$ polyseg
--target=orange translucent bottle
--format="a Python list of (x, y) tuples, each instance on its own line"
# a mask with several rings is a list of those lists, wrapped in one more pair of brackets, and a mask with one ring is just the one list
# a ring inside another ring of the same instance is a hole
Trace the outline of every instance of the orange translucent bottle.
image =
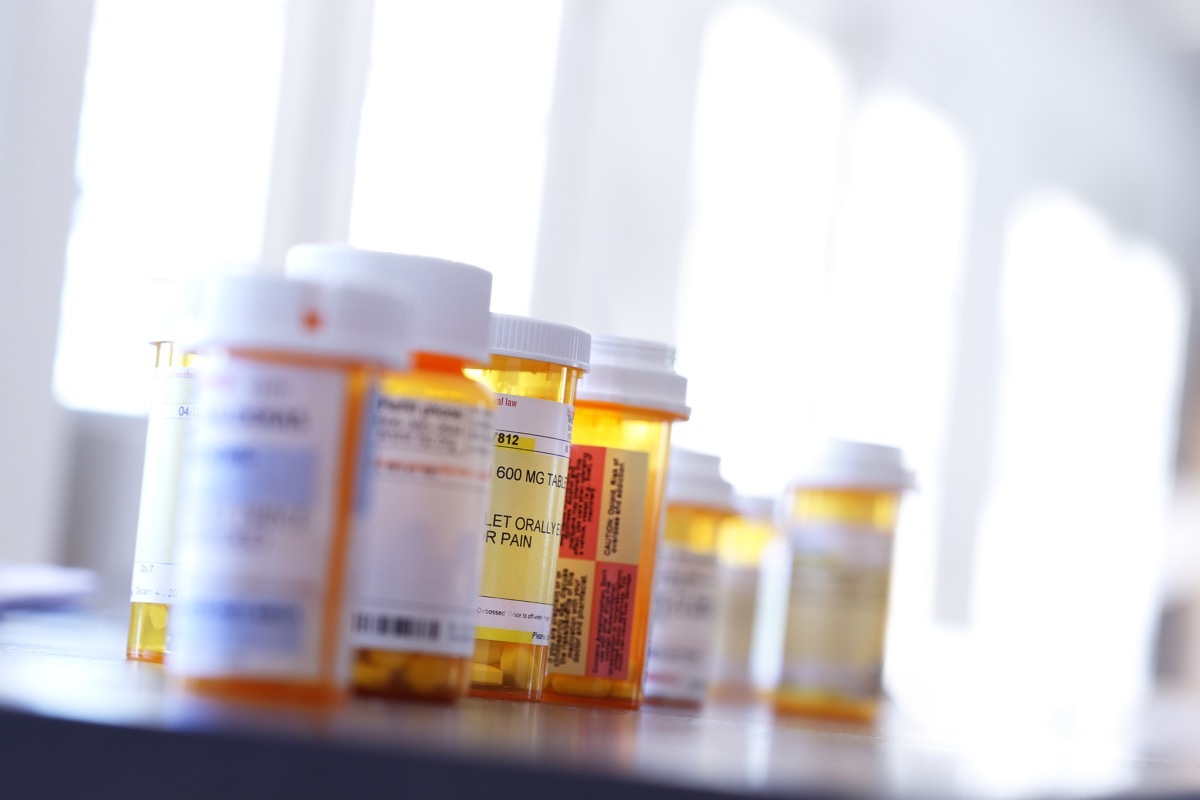
[(485, 516), (492, 479), (494, 397), (482, 383), (467, 376), (464, 370), (487, 365), (491, 274), (477, 267), (433, 258), (361, 250), (334, 244), (309, 244), (290, 248), (286, 260), (288, 274), (328, 281), (385, 287), (409, 298), (413, 316), (410, 331), (414, 367), (384, 374), (375, 410), (375, 454), (369, 474), (371, 506), (363, 526), (361, 569), (355, 587), (351, 632), (353, 685), (356, 693), (388, 698), (449, 702), (465, 695), (469, 684), (475, 640), (475, 612), (480, 580)]
[(832, 439), (810, 453), (786, 495), (783, 524), (793, 554), (786, 620), (782, 671), (774, 706), (780, 712), (864, 720), (874, 718), (882, 693), (882, 676), (893, 539), (902, 492), (911, 485), (911, 475), (903, 466), (900, 450), (891, 447)]
[(698, 708), (705, 701), (711, 680), (712, 654), (716, 620), (717, 541), (721, 528), (734, 515), (734, 487), (721, 477), (719, 457), (680, 448), (672, 448), (666, 486), (666, 513), (655, 567), (653, 607), (649, 631), (645, 689), (646, 702)]
[(161, 663), (170, 649), (169, 615), (178, 595), (176, 545), (176, 515), (183, 444), (195, 410), (193, 400), (197, 363), (196, 356), (174, 343), (176, 332), (165, 331), (151, 342), (155, 349), (155, 366), (151, 403), (148, 410), (147, 432), (130, 598), (130, 618), (127, 641), (127, 658)]
[(640, 707), (653, 575), (672, 422), (687, 420), (686, 379), (674, 372), (674, 348), (662, 344), (605, 336), (593, 336), (590, 371), (579, 384), (559, 562), (557, 572), (547, 680), (542, 701), (633, 708)]
[(768, 623), (759, 612), (763, 581), (764, 559), (770, 545), (780, 543), (774, 519), (775, 503), (774, 498), (738, 496), (735, 501), (736, 514), (723, 521), (717, 536), (716, 626), (714, 640), (712, 697), (720, 700), (742, 702), (754, 699), (764, 687), (763, 668), (759, 666), (763, 647), (763, 626)]
[(541, 700), (554, 599), (554, 588), (569, 464), (576, 384), (587, 370), (591, 337), (586, 331), (566, 325), (511, 315), (493, 314), (491, 326), (491, 361), (486, 369), (473, 372), (496, 393), (495, 448), (491, 498), (485, 528), (483, 573), (476, 609), (476, 636), (471, 691), (473, 695), (532, 701)]
[(205, 367), (198, 380), (198, 403), (205, 411), (195, 419), (184, 457), (180, 522), (181, 554), (181, 597), (172, 620), (177, 645), (165, 664), (190, 690), (247, 700), (327, 705), (339, 699), (346, 685), (347, 591), (353, 542), (363, 501), (361, 476), (376, 376), (383, 364), (403, 363), (407, 357), (404, 305), (393, 296), (262, 276), (210, 275), (193, 288), (183, 344), (200, 352)]

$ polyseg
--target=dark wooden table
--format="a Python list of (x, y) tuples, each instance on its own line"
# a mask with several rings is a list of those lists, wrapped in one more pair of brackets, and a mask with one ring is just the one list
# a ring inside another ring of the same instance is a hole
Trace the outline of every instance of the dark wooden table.
[(107, 798), (264, 797), (560, 798), (727, 797), (1013, 797), (1200, 796), (1200, 703), (1180, 699), (1156, 701), (1136, 728), (1114, 738), (1049, 739), (1018, 727), (997, 730), (984, 724), (965, 730), (932, 730), (890, 709), (871, 727), (775, 717), (763, 707), (714, 706), (700, 713), (652, 707), (633, 712), (469, 699), (451, 708), (354, 700), (326, 714), (230, 705), (188, 698), (172, 688), (159, 667), (124, 660), (124, 625), (118, 614), (19, 612), (0, 616), (0, 798), (69, 797)]

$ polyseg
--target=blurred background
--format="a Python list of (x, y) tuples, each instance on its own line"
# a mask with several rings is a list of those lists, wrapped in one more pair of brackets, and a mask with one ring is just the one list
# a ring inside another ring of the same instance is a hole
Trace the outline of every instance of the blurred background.
[(1078, 725), (1124, 719), (1157, 684), (1200, 693), (1200, 337), (1191, 312), (1200, 291), (1200, 2), (996, 0), (966, 4), (943, 0), (572, 0), (496, 4), (490, 0), (209, 0), (0, 0), (0, 561), (75, 564), (99, 571), (102, 603), (122, 612), (128, 595), (152, 353), (145, 330), (159, 300), (145, 285), (227, 261), (278, 265), (291, 243), (324, 239), (470, 261), (495, 273), (494, 308), (677, 345), (695, 416), (675, 430), (674, 443), (722, 455), (726, 477), (743, 493), (772, 494), (784, 485), (797, 441), (819, 432), (902, 446), (920, 484), (905, 506), (897, 549), (887, 683), (901, 706), (949, 713), (955, 691)]

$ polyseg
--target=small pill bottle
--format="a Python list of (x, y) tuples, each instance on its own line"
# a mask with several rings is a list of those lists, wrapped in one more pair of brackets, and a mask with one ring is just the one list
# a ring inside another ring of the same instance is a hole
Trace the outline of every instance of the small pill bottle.
[(652, 586), (672, 423), (688, 419), (685, 378), (674, 372), (675, 348), (663, 344), (616, 337), (593, 335), (590, 371), (579, 384), (555, 590), (555, 603), (543, 701), (628, 708), (640, 707)]
[(179, 286), (171, 285), (156, 299), (159, 311), (149, 338), (154, 354), (154, 367), (146, 433), (146, 439), (130, 596), (130, 619), (127, 640), (127, 659), (161, 663), (171, 647), (170, 612), (179, 595), (176, 549), (176, 518), (183, 444), (195, 412), (194, 399), (198, 357), (176, 343)]
[(463, 370), (487, 366), (492, 274), (478, 267), (434, 258), (361, 250), (338, 244), (309, 244), (292, 247), (286, 255), (287, 274), (330, 282), (389, 287), (410, 299), (412, 368), (383, 375), (375, 412), (375, 453), (370, 475), (372, 503), (363, 527), (363, 559), (351, 623), (352, 679), (355, 693), (384, 698), (450, 702), (466, 694), (471, 674), (486, 512), (492, 480), (494, 398), (488, 389)]
[(738, 495), (735, 500), (735, 514), (723, 521), (717, 536), (716, 617), (711, 696), (721, 701), (742, 702), (757, 698), (759, 685), (757, 662), (762, 621), (758, 613), (759, 599), (763, 584), (764, 557), (770, 544), (779, 539), (775, 522), (775, 498)]
[(541, 700), (554, 599), (554, 587), (568, 472), (576, 386), (587, 369), (592, 336), (580, 328), (531, 318), (492, 313), (490, 333), (491, 361), (486, 369), (467, 371), (494, 391), (496, 404), (492, 488), (484, 533), (483, 571), (476, 608), (476, 632), (471, 695), (533, 701)]
[(809, 452), (784, 497), (781, 522), (792, 551), (790, 586), (788, 594), (782, 670), (774, 704), (778, 712), (866, 721), (874, 718), (882, 693), (882, 676), (894, 534), (902, 493), (913, 484), (898, 449), (881, 445), (830, 439)]
[(192, 691), (243, 700), (318, 705), (335, 703), (346, 690), (348, 597), (354, 541), (366, 496), (363, 478), (375, 383), (383, 365), (403, 364), (407, 360), (406, 307), (395, 296), (289, 280), (277, 276), (212, 274), (192, 285), (183, 325), (185, 346), (198, 352), (204, 367), (197, 380), (198, 413), (185, 446), (179, 522), (181, 545), (181, 598), (171, 619), (177, 646), (166, 660), (167, 670)]
[(672, 447), (665, 491), (666, 511), (655, 569), (644, 688), (646, 702), (697, 708), (703, 704), (710, 686), (716, 606), (717, 539), (722, 526), (734, 515), (735, 491), (721, 476), (718, 456)]

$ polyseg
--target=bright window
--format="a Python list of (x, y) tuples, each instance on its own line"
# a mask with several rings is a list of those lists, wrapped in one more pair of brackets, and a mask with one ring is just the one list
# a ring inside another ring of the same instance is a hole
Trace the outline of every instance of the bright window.
[(360, 138), (350, 237), (353, 244), (369, 248), (434, 255), (476, 264), (494, 272), (493, 309), (510, 313), (528, 313), (540, 207), (547, 124), (557, 50), (560, 3), (507, 4), (481, 0), (454, 0), (450, 2), (391, 2), (376, 4), (372, 61)]
[(844, 192), (834, 231), (831, 270), (820, 314), (819, 382), (814, 385), (818, 429), (844, 437), (899, 446), (917, 477), (920, 490), (907, 496), (899, 534), (905, 544), (897, 549), (892, 610), (892, 649), (911, 645), (909, 634), (927, 627), (936, 584), (939, 514), (947, 487), (942, 454), (952, 408), (951, 385), (957, 352), (960, 286), (971, 187), (971, 156), (960, 133), (950, 120), (907, 91), (882, 90), (864, 99), (850, 126)]
[(689, 401), (698, 412), (672, 435), (679, 445), (723, 455), (723, 473), (744, 492), (766, 494), (780, 489), (790, 458), (779, 436), (811, 419), (815, 359), (821, 344), (816, 323), (821, 302), (846, 88), (843, 68), (826, 45), (763, 10), (739, 6), (713, 18), (703, 45), (694, 130), (694, 216), (681, 275), (677, 330), (680, 371), (689, 378)]
[(826, 429), (850, 438), (901, 445), (914, 467), (932, 467), (929, 452), (940, 438), (947, 405), (947, 385), (952, 365), (956, 303), (970, 189), (970, 160), (961, 135), (943, 116), (906, 92), (890, 91), (871, 96), (860, 108), (850, 130), (844, 192), (835, 227), (831, 269), (822, 315), (820, 421)]
[(1014, 211), (1008, 234), (1002, 290), (1003, 353), (994, 486), (984, 516), (976, 565), (974, 634), (985, 649), (980, 662), (993, 663), (990, 653), (1005, 653), (1003, 681), (980, 679), (1010, 694), (997, 694), (998, 703), (1019, 694), (1022, 704), (1077, 721), (1101, 710), (1126, 712), (1147, 686), (1165, 537), (1164, 518), (1172, 481), (1176, 422), (1186, 331), (1186, 298), (1173, 265), (1161, 252), (1122, 238), (1096, 212), (1070, 194), (1044, 190), (1026, 198)]
[(55, 394), (68, 407), (129, 414), (143, 412), (152, 353), (146, 343), (159, 299), (145, 290), (147, 279), (177, 276), (197, 265), (256, 261), (259, 257), (272, 148), (284, 22), (283, 1), (249, 3), (221, 0), (199, 4), (162, 3), (154, 0), (97, 0), (81, 119), (77, 169), (80, 192), (69, 245), (55, 374)]

